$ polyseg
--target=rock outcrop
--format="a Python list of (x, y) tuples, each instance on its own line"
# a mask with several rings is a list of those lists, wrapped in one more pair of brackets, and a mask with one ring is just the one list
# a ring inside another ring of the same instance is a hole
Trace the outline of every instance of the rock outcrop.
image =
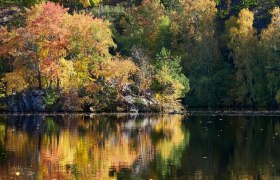
[(13, 95), (9, 97), (8, 104), (9, 112), (15, 113), (32, 112), (43, 112), (45, 111), (44, 96), (44, 91), (36, 90), (38, 91), (26, 91), (20, 94)]
[(126, 95), (128, 96), (124, 96), (123, 99), (128, 112), (151, 112), (155, 111), (155, 107), (157, 106), (157, 102), (151, 98), (149, 98), (142, 96), (138, 96)]

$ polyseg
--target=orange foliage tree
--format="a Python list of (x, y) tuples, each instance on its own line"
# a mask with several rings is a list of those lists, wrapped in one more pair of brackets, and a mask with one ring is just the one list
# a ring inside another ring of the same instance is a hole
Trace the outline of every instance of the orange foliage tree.
[(137, 72), (137, 68), (130, 59), (125, 60), (118, 56), (114, 57), (109, 53), (109, 48), (116, 46), (113, 41), (109, 22), (91, 16), (86, 14), (80, 14), (76, 13), (72, 14), (67, 13), (67, 9), (55, 3), (47, 2), (38, 4), (27, 10), (26, 15), (26, 25), (27, 26), (9, 31), (5, 28), (1, 28), (0, 55), (11, 58), (11, 72), (6, 74), (4, 79), (7, 84), (7, 91), (9, 95), (29, 88), (34, 89), (42, 89), (55, 88), (65, 94), (77, 94), (82, 89), (86, 89), (88, 94), (92, 94), (110, 84), (111, 87), (115, 88), (117, 92), (120, 92), (123, 86), (131, 82), (129, 79), (130, 75)]
[[(109, 47), (115, 47), (112, 37), (112, 33), (109, 27), (109, 22), (83, 14), (76, 14), (72, 15), (68, 14), (66, 9), (55, 3), (48, 2), (36, 5), (27, 11), (26, 15), (27, 19), (26, 23), (26, 27), (17, 29), (10, 32), (6, 28), (1, 28), (1, 47), (0, 51), (1, 55), (8, 55), (13, 56), (13, 72), (21, 68), (34, 73), (29, 76), (37, 75), (37, 87), (40, 89), (53, 85), (55, 81), (58, 86), (61, 84), (60, 79), (61, 73), (65, 72), (61, 64), (65, 65), (65, 61), (72, 62), (77, 75), (82, 84), (88, 82), (97, 78), (101, 75), (99, 70), (103, 67), (102, 63), (110, 61), (112, 57), (109, 52)], [(34, 80), (34, 77), (23, 77), (27, 81), (30, 79)]]
[[(26, 27), (16, 29), (8, 33), (7, 40), (1, 43), (1, 48), (7, 50), (1, 50), (1, 55), (9, 55), (13, 57), (12, 66), (14, 75), (19, 77), (14, 77), (21, 80), (23, 84), (29, 84), (28, 87), (43, 89), (43, 84), (42, 79), (44, 79), (47, 85), (51, 85), (55, 78), (59, 85), (59, 59), (65, 55), (66, 51), (67, 39), (68, 34), (62, 26), (64, 14), (66, 14), (67, 10), (58, 5), (49, 2), (34, 6), (26, 12)], [(8, 94), (9, 94), (15, 91), (19, 91), (22, 89), (13, 88), (9, 88), (14, 86), (13, 84), (18, 82), (9, 81), (11, 73), (7, 73), (5, 78), (7, 82), (9, 91)], [(21, 72), (26, 71), (23, 73), (14, 73), (17, 72)]]

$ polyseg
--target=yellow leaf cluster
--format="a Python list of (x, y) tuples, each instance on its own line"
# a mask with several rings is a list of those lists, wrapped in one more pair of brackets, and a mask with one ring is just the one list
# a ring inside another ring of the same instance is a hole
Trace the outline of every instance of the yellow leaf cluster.
[[(275, 44), (279, 43), (280, 33), (280, 8), (278, 7), (277, 7), (273, 9), (271, 13), (272, 15), (271, 23), (269, 24), (268, 28), (263, 31), (261, 35), (261, 38), (263, 42), (274, 41), (272, 42), (275, 46)], [(271, 45), (271, 43), (269, 43), (267, 44)], [(264, 44), (266, 44), (265, 42)], [(279, 45), (280, 47), (280, 44)]]
[(68, 47), (70, 51), (73, 51), (79, 57), (84, 57), (93, 56), (97, 62), (99, 60), (110, 59), (110, 55), (108, 49), (110, 47), (116, 47), (112, 39), (112, 33), (109, 27), (110, 23), (101, 19), (93, 18), (91, 16), (84, 14), (78, 14), (76, 13), (72, 15), (68, 14), (65, 18), (64, 26), (69, 32), (71, 34)]
[(156, 78), (159, 83), (164, 85), (165, 87), (163, 91), (164, 92), (156, 93), (155, 96), (156, 100), (159, 101), (160, 105), (162, 106), (163, 110), (167, 109), (171, 109), (176, 107), (180, 107), (180, 104), (178, 99), (181, 97), (181, 93), (184, 88), (184, 86), (177, 80), (172, 77), (169, 69), (167, 68), (169, 67), (164, 67), (156, 74)]
[(81, 4), (85, 7), (88, 7), (92, 5), (94, 6), (98, 6), (102, 1), (103, 0), (79, 0)]
[(103, 71), (103, 75), (107, 80), (116, 84), (119, 90), (125, 85), (130, 83), (131, 81), (129, 80), (130, 76), (134, 74), (138, 71), (138, 67), (133, 63), (131, 59), (123, 59), (120, 57), (116, 56), (110, 61), (106, 62), (105, 67)]
[(11, 72), (6, 74), (4, 78), (4, 81), (7, 82), (7, 89), (6, 91), (8, 95), (10, 95), (16, 92), (20, 92), (27, 88), (30, 85), (26, 81), (24, 77), (26, 77), (26, 69), (22, 68), (23, 69), (19, 69), (16, 71)]
[(79, 86), (77, 75), (77, 73), (75, 71), (74, 65), (72, 61), (66, 60), (63, 58), (61, 58), (60, 61), (60, 84), (64, 91), (69, 92), (67, 91), (73, 90), (77, 90)]
[(184, 10), (182, 15), (181, 16), (181, 28), (185, 28), (182, 30), (187, 31), (188, 36), (192, 36), (198, 40), (199, 40), (204, 36), (212, 36), (214, 32), (215, 27), (214, 24), (215, 19), (217, 10), (216, 8), (216, 4), (214, 0), (182, 0), (181, 3), (183, 7)]

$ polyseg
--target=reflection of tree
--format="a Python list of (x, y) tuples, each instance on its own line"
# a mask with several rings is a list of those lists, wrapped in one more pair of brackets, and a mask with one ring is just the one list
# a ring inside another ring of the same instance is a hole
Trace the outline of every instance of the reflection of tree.
[(280, 147), (279, 140), (277, 129), (279, 122), (274, 120), (270, 117), (262, 118), (264, 117), (255, 117), (248, 120), (243, 129), (236, 137), (236, 147), (228, 168), (231, 173), (231, 178), (234, 179), (248, 178), (251, 179), (269, 179), (269, 177), (277, 175), (276, 170), (280, 168), (279, 161), (279, 151)]
[(189, 133), (182, 127), (181, 118), (181, 117), (176, 115), (169, 119), (164, 119), (160, 121), (159, 122), (155, 127), (155, 132), (162, 132), (164, 136), (164, 138), (159, 140), (159, 141), (156, 145), (157, 154), (156, 161), (157, 167), (157, 171), (160, 172), (161, 177), (163, 177), (167, 175), (170, 175), (171, 167), (179, 168), (181, 165), (181, 161), (182, 155), (185, 149), (189, 142)]
[(5, 124), (0, 124), (0, 146), (3, 146), (4, 145), (4, 141), (5, 135), (6, 134), (5, 131), (6, 129)]
[[(13, 117), (6, 127), (3, 123), (4, 131), (3, 138), (1, 133), (2, 124), (0, 124), (0, 140), (3, 139), (3, 145), (7, 151), (11, 152), (13, 156), (8, 157), (8, 164), (7, 169), (0, 168), (0, 172), (4, 171), (13, 176), (15, 172), (15, 165), (21, 168), (30, 167), (28, 171), (31, 172), (32, 176), (41, 179), (67, 179), (78, 178), (85, 179), (94, 177), (98, 179), (114, 179), (123, 175), (127, 178), (131, 178), (142, 175), (149, 167), (151, 162), (159, 162), (166, 170), (175, 165), (179, 169), (181, 155), (188, 141), (188, 137), (184, 129), (181, 124), (182, 116), (129, 116), (125, 115), (123, 116), (94, 116), (91, 118), (83, 116), (77, 116), (29, 117)], [(159, 172), (157, 176), (162, 178), (166, 173)], [(25, 169), (17, 169), (17, 171), (25, 172)], [(154, 135), (159, 137), (152, 138)]]
[(187, 127), (190, 131), (190, 140), (189, 147), (185, 152), (183, 156), (182, 166), (184, 167), (183, 175), (185, 177), (201, 179), (271, 179), (271, 177), (280, 178), (274, 175), (278, 172), (280, 156), (279, 151), (280, 147), (280, 136), (276, 136), (277, 128), (280, 119), (273, 117), (192, 117), (187, 121)]
[(172, 179), (178, 177), (193, 179), (256, 179), (260, 178), (267, 179), (272, 175), (279, 174), (280, 148), (280, 121), (274, 117), (267, 118), (259, 117), (223, 117), (221, 122), (220, 117), (192, 117), (186, 121), (182, 121), (183, 117), (178, 115), (167, 116), (95, 116), (91, 117), (70, 115), (72, 116), (45, 116), (13, 117), (9, 119), (0, 119), (0, 180), (15, 176), (16, 170), (28, 179), (90, 179), (94, 178), (99, 179)]
[[(5, 124), (0, 121), (0, 165), (2, 166), (6, 164), (5, 161), (6, 159), (5, 154), (6, 154), (4, 145), (5, 145), (6, 128)], [(1, 170), (0, 173), (1, 175)]]
[(58, 126), (52, 118), (46, 118), (43, 124), (45, 132), (49, 135), (56, 134), (58, 133), (59, 128)]
[[(0, 179), (6, 179), (9, 177), (15, 176), (15, 172), (19, 171), (20, 172), (33, 172), (37, 170), (38, 164), (37, 160), (38, 154), (38, 150), (37, 152), (36, 146), (38, 143), (38, 138), (34, 137), (29, 137), (27, 133), (23, 131), (15, 129), (14, 127), (4, 126), (5, 127), (4, 140), (4, 144), (0, 144), (1, 152), (1, 158), (2, 164), (1, 162), (2, 167), (0, 169)], [(34, 177), (34, 173), (27, 174), (30, 178)]]

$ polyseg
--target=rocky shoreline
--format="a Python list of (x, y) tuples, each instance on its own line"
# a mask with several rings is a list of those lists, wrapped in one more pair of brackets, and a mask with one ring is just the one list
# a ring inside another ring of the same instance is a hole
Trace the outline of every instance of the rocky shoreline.
[(180, 107), (174, 108), (176, 107), (170, 107), (169, 109), (161, 110), (161, 104), (154, 99), (150, 96), (139, 96), (131, 94), (126, 94), (119, 98), (113, 105), (109, 104), (104, 108), (107, 110), (99, 110), (97, 106), (92, 106), (87, 109), (82, 109), (80, 104), (72, 101), (70, 105), (63, 97), (59, 97), (57, 101), (50, 107), (48, 107), (45, 100), (46, 98), (46, 92), (42, 90), (35, 90), (31, 91), (27, 91), (7, 97), (7, 112), (14, 114), (22, 113), (26, 114), (47, 113), (81, 113), (79, 112), (86, 113), (147, 113), (155, 113), (178, 114), (183, 114), (187, 111)]
[(13, 112), (0, 112), (0, 115), (5, 115), (26, 116), (38, 115), (55, 116), (74, 115), (93, 116), (104, 116), (125, 115), (133, 116), (144, 115), (164, 115), (168, 114), (172, 115), (173, 114), (177, 114), (189, 116), (280, 116), (280, 111), (247, 111), (249, 110), (243, 111), (190, 111), (186, 110), (185, 112), (178, 112), (174, 113), (164, 112), (136, 112), (100, 112), (96, 113), (90, 112), (23, 112), (19, 113)]
[(15, 114), (44, 114), (48, 115), (53, 114), (53, 115), (74, 114), (99, 114), (103, 115), (118, 114), (181, 114), (193, 116), (280, 116), (280, 110), (229, 110), (225, 110), (221, 109), (215, 110), (192, 110), (191, 108), (187, 109), (177, 109), (171, 109), (163, 111), (160, 111), (160, 106), (157, 101), (150, 97), (146, 96), (137, 96), (129, 94), (122, 97), (118, 104), (120, 111), (116, 110), (104, 111), (96, 111), (93, 106), (88, 109), (90, 110), (83, 110), (79, 108), (72, 106), (70, 108), (65, 106), (63, 100), (58, 101), (52, 109), (48, 109), (44, 101), (45, 95), (44, 91), (40, 91), (27, 91), (23, 93), (8, 97), (8, 107), (7, 111), (3, 111), (4, 113)]

